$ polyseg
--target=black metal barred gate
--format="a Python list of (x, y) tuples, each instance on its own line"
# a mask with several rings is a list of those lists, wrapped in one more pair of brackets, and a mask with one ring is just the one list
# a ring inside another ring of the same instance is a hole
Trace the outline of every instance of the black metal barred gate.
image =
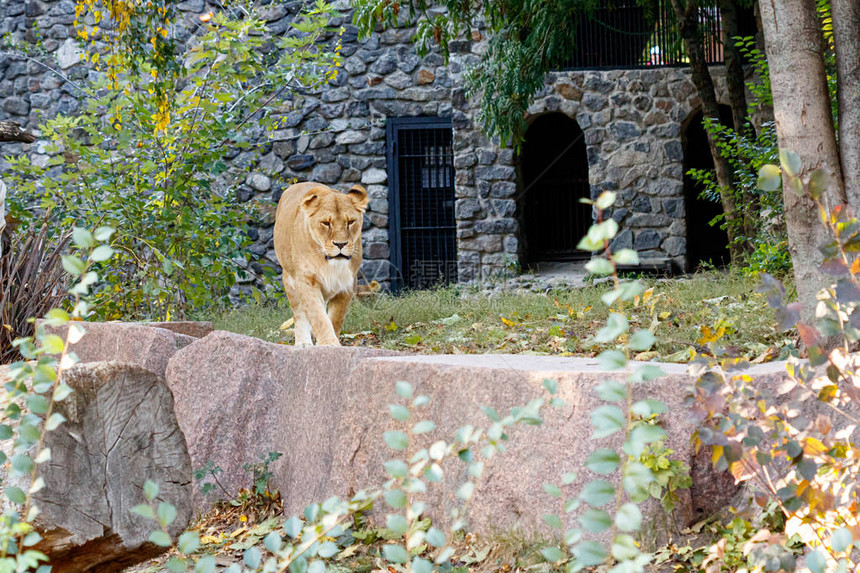
[(414, 118), (387, 118), (387, 138), (389, 201), (389, 237), (393, 270), (391, 288), (396, 291), (402, 288), (419, 289), (457, 281), (457, 267), (454, 174), (452, 141), (454, 132), (449, 118), (418, 117)]

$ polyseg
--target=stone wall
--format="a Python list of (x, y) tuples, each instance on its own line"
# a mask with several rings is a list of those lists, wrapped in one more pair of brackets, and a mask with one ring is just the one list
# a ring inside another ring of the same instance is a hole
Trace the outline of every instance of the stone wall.
[[(284, 126), (267, 141), (262, 137), (258, 152), (227, 156), (237, 168), (251, 171), (246, 177), (223, 179), (227, 191), (243, 202), (254, 202), (262, 213), (258, 228), (251, 230), (253, 268), (277, 267), (272, 240), (273, 209), (290, 180), (315, 180), (344, 190), (358, 182), (366, 186), (371, 200), (364, 225), (364, 279), (387, 283), (394, 272), (390, 262), (385, 120), (389, 117), (428, 116), (451, 117), (454, 128), (457, 236), (459, 280), (468, 281), (507, 272), (523, 258), (522, 230), (518, 219), (523, 200), (518, 181), (517, 157), (511, 149), (500, 149), (479, 132), (474, 105), (464, 96), (462, 71), (486, 49), (485, 42), (458, 42), (448, 64), (435, 52), (422, 60), (412, 51), (411, 30), (388, 30), (359, 42), (356, 29), (344, 18), (344, 70), (320, 95), (306, 98), (302, 107), (290, 113)], [(698, 99), (686, 69), (664, 68), (645, 70), (560, 72), (551, 74), (530, 111), (533, 116), (556, 111), (574, 118), (583, 130), (588, 150), (589, 176), (593, 196), (605, 189), (618, 190), (621, 200), (613, 216), (623, 225), (615, 244), (638, 249), (643, 257), (669, 257), (678, 267), (685, 268), (686, 235), (682, 178), (682, 130), (686, 119), (698, 108)], [(54, 69), (8, 54), (0, 55), (0, 119), (12, 118), (35, 132), (39, 122), (60, 113), (74, 113), (78, 107), (76, 83), (86, 81), (88, 73), (80, 63), (70, 27), (74, 19), (74, 0), (23, 0), (0, 4), (0, 35), (9, 32), (19, 40), (35, 42), (38, 35)], [(283, 33), (302, 4), (298, 1), (269, 3), (262, 12), (272, 32)], [(209, 6), (202, 0), (187, 0), (179, 4), (184, 16), (175, 33), (184, 39), (192, 21)], [(4, 147), (4, 153), (31, 153), (37, 161), (46, 161), (41, 143)]]

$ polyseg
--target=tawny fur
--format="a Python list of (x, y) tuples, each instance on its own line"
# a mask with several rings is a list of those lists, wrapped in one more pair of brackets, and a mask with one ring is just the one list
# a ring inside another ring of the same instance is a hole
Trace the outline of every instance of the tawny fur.
[(364, 213), (368, 203), (366, 191), (356, 184), (346, 195), (314, 181), (293, 185), (284, 192), (279, 202), (274, 229), (275, 252), (283, 270), (283, 282), (295, 319), (295, 345), (300, 346), (312, 346), (312, 334), (318, 345), (339, 345), (338, 336), (350, 302), (356, 289), (356, 279), (362, 258), (361, 231)]

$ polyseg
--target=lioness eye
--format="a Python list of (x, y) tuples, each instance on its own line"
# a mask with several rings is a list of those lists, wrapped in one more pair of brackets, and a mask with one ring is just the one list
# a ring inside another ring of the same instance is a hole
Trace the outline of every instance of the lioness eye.
[(326, 221), (324, 221), (323, 220), (322, 225), (326, 227), (330, 227), (330, 223)]
[(351, 225), (355, 223), (357, 221), (353, 220), (349, 220), (348, 223), (348, 225)]

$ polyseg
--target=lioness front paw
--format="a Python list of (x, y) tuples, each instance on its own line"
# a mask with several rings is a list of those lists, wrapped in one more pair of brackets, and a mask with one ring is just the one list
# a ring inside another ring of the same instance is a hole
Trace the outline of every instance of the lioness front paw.
[(312, 342), (301, 341), (303, 342), (296, 341), (294, 345), (297, 348), (306, 348), (311, 347), (313, 346)]

